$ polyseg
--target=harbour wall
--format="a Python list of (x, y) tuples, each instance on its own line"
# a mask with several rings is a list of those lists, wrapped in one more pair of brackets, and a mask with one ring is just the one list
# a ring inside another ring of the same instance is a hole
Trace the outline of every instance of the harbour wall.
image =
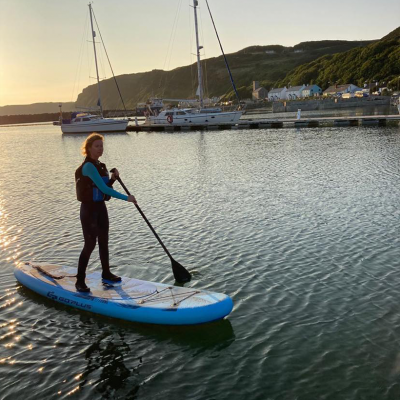
[(390, 96), (371, 96), (373, 97), (361, 98), (352, 98), (348, 99), (336, 98), (325, 98), (316, 100), (282, 101), (274, 102), (272, 106), (272, 113), (289, 112), (296, 112), (299, 108), (303, 111), (325, 110), (334, 109), (339, 109), (353, 107), (365, 107), (386, 106), (390, 106)]

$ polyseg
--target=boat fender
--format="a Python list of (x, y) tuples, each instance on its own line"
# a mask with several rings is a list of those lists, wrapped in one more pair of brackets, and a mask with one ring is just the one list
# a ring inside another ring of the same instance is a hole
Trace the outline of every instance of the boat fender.
[(174, 122), (173, 121), (173, 116), (171, 115), (170, 114), (167, 118), (167, 122), (170, 123)]

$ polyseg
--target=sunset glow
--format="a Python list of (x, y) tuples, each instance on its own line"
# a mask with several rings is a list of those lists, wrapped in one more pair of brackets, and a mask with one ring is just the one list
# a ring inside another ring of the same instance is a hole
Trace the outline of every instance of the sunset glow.
[[(39, 102), (59, 102), (74, 101), (83, 88), (93, 83), (93, 71), (88, 72), (86, 60), (79, 66), (79, 59), (87, 52), (84, 34), (85, 25), (88, 15), (86, 3), (76, 0), (64, 2), (1, 0), (0, 29), (0, 106), (15, 104), (29, 104)], [(368, 40), (381, 38), (399, 25), (400, 3), (395, 0), (382, 0), (379, 5), (371, 0), (346, 2), (342, 0), (336, 1), (332, 11), (332, 2), (320, 1), (297, 2), (293, 0), (277, 3), (254, 0), (245, 2), (222, 0), (214, 1), (210, 3), (226, 53), (232, 53), (249, 46), (277, 44), (291, 46), (303, 41), (326, 40)], [(97, 0), (92, 4), (116, 75), (148, 71), (155, 69), (171, 69), (195, 62), (192, 53), (193, 37), (189, 34), (191, 23), (189, 0), (138, 2), (123, 0), (116, 2)], [(199, 21), (201, 38), (205, 58), (219, 56), (220, 52), (206, 7), (199, 2)], [(105, 70), (101, 77), (111, 78), (111, 73)], [(340, 18), (340, 27), (337, 16), (345, 13), (349, 18)], [(82, 75), (77, 77), (81, 69)]]

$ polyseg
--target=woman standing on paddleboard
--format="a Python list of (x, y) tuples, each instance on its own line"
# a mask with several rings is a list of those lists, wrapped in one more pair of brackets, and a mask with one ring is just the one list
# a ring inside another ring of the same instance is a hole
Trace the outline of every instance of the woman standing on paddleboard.
[(98, 133), (93, 133), (87, 137), (82, 146), (82, 154), (86, 157), (81, 166), (76, 170), (75, 175), (77, 198), (81, 203), (80, 212), (80, 217), (84, 239), (84, 246), (79, 258), (76, 287), (79, 292), (89, 292), (90, 288), (85, 284), (86, 270), (90, 256), (98, 240), (100, 258), (102, 266), (102, 278), (109, 281), (116, 282), (121, 281), (121, 278), (110, 272), (108, 242), (109, 222), (107, 210), (105, 203), (112, 197), (131, 202), (136, 203), (136, 198), (132, 195), (127, 196), (112, 189), (112, 186), (119, 174), (117, 170), (113, 172), (110, 180), (108, 171), (105, 164), (101, 163), (99, 160), (103, 153), (103, 147), (104, 137)]

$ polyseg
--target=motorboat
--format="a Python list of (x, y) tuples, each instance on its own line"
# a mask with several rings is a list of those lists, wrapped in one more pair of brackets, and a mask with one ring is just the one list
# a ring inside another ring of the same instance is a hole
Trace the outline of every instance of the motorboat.
[(149, 108), (154, 112), (159, 112), (163, 109), (164, 105), (163, 103), (163, 99), (154, 98), (150, 98), (147, 102), (138, 103), (136, 107), (136, 115), (138, 116), (142, 116), (146, 114), (147, 111), (148, 113)]

